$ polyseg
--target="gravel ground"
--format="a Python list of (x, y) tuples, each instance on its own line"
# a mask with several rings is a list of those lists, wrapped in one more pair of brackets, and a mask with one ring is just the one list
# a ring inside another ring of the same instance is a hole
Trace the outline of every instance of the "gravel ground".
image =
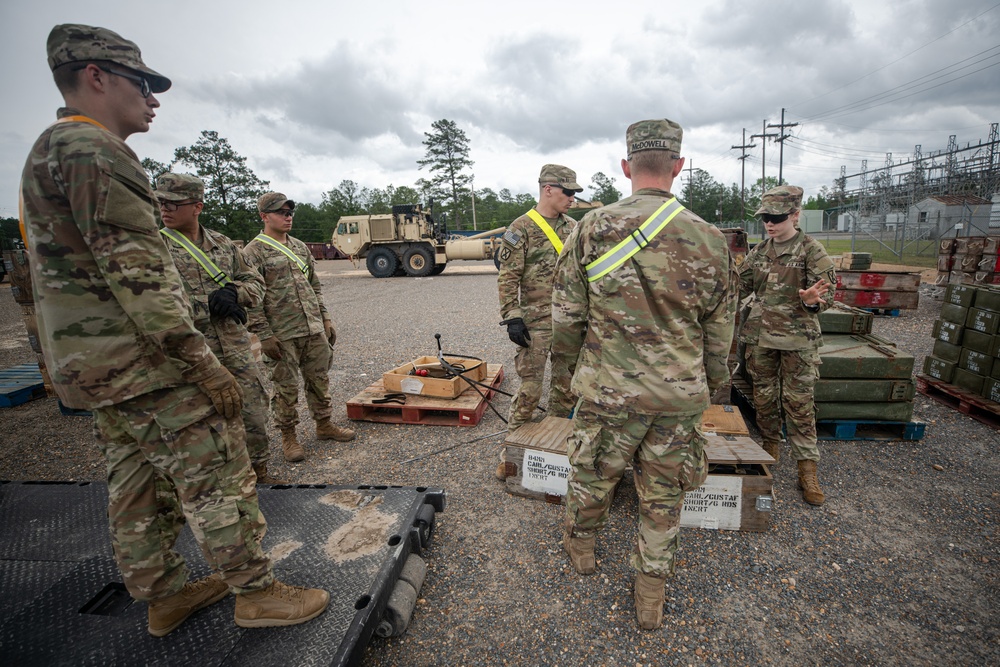
[[(1000, 664), (997, 520), (1000, 432), (917, 394), (914, 419), (928, 423), (925, 437), (917, 442), (823, 441), (820, 477), (828, 500), (821, 509), (804, 505), (795, 487), (794, 463), (784, 458), (775, 470), (776, 506), (769, 531), (760, 533), (683, 529), (677, 576), (668, 583), (668, 612), (663, 629), (649, 633), (637, 629), (631, 597), (632, 574), (626, 560), (636, 528), (636, 492), (627, 480), (615, 500), (610, 523), (597, 542), (598, 573), (587, 578), (575, 575), (560, 547), (562, 508), (507, 494), (493, 476), (499, 435), (409, 464), (400, 461), (504, 428), (490, 411), (476, 428), (402, 426), (357, 422), (358, 438), (353, 444), (316, 443), (311, 426), (299, 428), (311, 458), (297, 465), (281, 461), (278, 434), (273, 433), (274, 475), (292, 482), (440, 486), (448, 491), (448, 509), (439, 516), (428, 560), (429, 572), (408, 632), (396, 640), (373, 639), (366, 652), (365, 665), (635, 665), (742, 664), (977, 665)], [(339, 335), (332, 380), (336, 421), (346, 422), (345, 402), (391, 367), (436, 349), (433, 334), (440, 331), (446, 352), (465, 353), (503, 364), (509, 375), (502, 389), (514, 389), (513, 350), (498, 322), (494, 268), (487, 262), (460, 262), (436, 278), (376, 280), (345, 262), (321, 262), (319, 267)], [(0, 480), (102, 480), (104, 465), (92, 442), (89, 419), (60, 416), (54, 398), (0, 411)], [(924, 286), (919, 310), (876, 319), (875, 332), (915, 355), (918, 370), (931, 348), (931, 325), (941, 306), (932, 286)], [(8, 287), (0, 285), (0, 368), (34, 360)], [(508, 399), (501, 397), (496, 406), (506, 415)]]

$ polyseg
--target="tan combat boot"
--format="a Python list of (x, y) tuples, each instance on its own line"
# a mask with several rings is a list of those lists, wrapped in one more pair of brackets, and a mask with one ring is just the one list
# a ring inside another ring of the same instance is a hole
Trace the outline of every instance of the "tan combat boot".
[(596, 540), (595, 536), (585, 537), (574, 537), (568, 532), (564, 532), (563, 543), (564, 549), (567, 553), (575, 570), (580, 574), (585, 575), (593, 574), (596, 570), (595, 545)]
[(259, 462), (253, 462), (252, 465), (253, 470), (257, 478), (257, 483), (262, 484), (281, 484), (284, 483), (270, 476), (268, 471), (267, 464), (264, 460)]
[(163, 637), (178, 627), (194, 612), (217, 602), (228, 594), (228, 587), (218, 575), (213, 575), (185, 584), (181, 591), (168, 597), (150, 601), (148, 605), (148, 632), (155, 637)]
[(329, 417), (316, 421), (316, 436), (318, 440), (333, 440), (343, 442), (351, 441), (355, 439), (355, 431), (351, 429), (338, 427), (331, 422)]
[(300, 624), (315, 618), (325, 610), (329, 602), (329, 594), (326, 590), (291, 586), (275, 580), (269, 587), (261, 590), (237, 595), (234, 618), (237, 626), (247, 628), (286, 626)]
[(777, 441), (764, 440), (762, 447), (775, 461), (775, 465), (779, 462), (781, 447), (781, 443)]
[(638, 623), (642, 629), (653, 630), (661, 627), (663, 618), (663, 608), (665, 600), (665, 583), (666, 579), (639, 572), (636, 577), (634, 587), (634, 599)]
[(800, 489), (802, 489), (802, 496), (804, 501), (812, 505), (818, 506), (823, 504), (825, 500), (825, 496), (818, 483), (817, 474), (817, 465), (815, 461), (809, 460), (800, 460), (798, 463), (798, 484)]
[(305, 451), (299, 443), (297, 439), (295, 427), (287, 429), (281, 429), (283, 454), (286, 460), (290, 462), (297, 462), (305, 460), (306, 456)]

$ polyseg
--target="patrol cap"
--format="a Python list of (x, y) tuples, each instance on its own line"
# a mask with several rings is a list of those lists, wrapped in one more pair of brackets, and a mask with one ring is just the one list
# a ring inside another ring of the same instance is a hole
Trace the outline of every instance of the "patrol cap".
[(76, 24), (59, 24), (52, 29), (47, 39), (47, 56), (50, 69), (54, 70), (59, 67), (73, 62), (98, 60), (113, 62), (145, 75), (153, 93), (163, 93), (171, 87), (171, 80), (146, 66), (142, 60), (140, 50), (136, 44), (105, 28)]
[(683, 132), (680, 125), (668, 119), (655, 119), (636, 122), (629, 126), (626, 133), (627, 154), (630, 158), (633, 153), (648, 150), (665, 150), (680, 154)]
[(192, 175), (167, 172), (159, 176), (156, 180), (156, 196), (161, 199), (171, 201), (194, 200), (200, 202), (204, 202), (204, 182), (199, 178)]
[(564, 166), (555, 164), (545, 164), (540, 171), (539, 184), (554, 184), (566, 189), (582, 192), (584, 188), (576, 182), (576, 175), (575, 171)]
[(787, 214), (800, 208), (803, 195), (803, 189), (799, 187), (790, 185), (782, 185), (769, 190), (762, 196), (760, 208), (756, 211), (755, 215), (767, 214), (776, 215)]
[(258, 199), (258, 210), (263, 213), (274, 212), (281, 208), (286, 202), (291, 210), (295, 208), (295, 202), (287, 198), (284, 194), (276, 192), (267, 192)]

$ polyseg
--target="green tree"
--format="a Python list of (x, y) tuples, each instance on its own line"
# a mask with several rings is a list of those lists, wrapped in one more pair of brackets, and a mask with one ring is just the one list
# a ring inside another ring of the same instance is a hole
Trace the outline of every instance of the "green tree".
[(828, 187), (824, 185), (820, 189), (818, 193), (807, 198), (802, 209), (813, 210), (825, 210), (834, 206), (831, 193)]
[(21, 242), (19, 219), (15, 217), (9, 217), (7, 218), (0, 218), (0, 249), (4, 250), (8, 250), (12, 249)]
[(597, 172), (592, 176), (589, 188), (591, 191), (591, 201), (596, 202), (600, 202), (605, 205), (619, 201), (622, 197), (622, 193), (614, 187), (615, 179), (607, 176), (602, 172)]
[(143, 158), (141, 164), (148, 176), (151, 183), (155, 184), (156, 179), (161, 175), (169, 171), (170, 167), (169, 165), (149, 158)]
[(292, 234), (304, 242), (321, 242), (326, 243), (331, 241), (333, 230), (337, 222), (337, 218), (332, 218), (319, 206), (309, 203), (302, 203), (296, 202)]
[(355, 181), (345, 179), (335, 188), (323, 194), (320, 209), (335, 220), (343, 216), (361, 214), (365, 212), (362, 197), (362, 190)]
[(207, 227), (220, 231), (231, 238), (247, 241), (255, 236), (261, 227), (256, 207), (257, 199), (268, 190), (269, 182), (259, 179), (246, 164), (247, 158), (237, 153), (225, 138), (219, 136), (218, 132), (206, 130), (194, 145), (175, 149), (174, 162), (194, 167), (197, 175), (205, 181), (205, 206), (201, 219)]
[(430, 172), (429, 180), (422, 179), (416, 184), (431, 198), (442, 198), (448, 203), (447, 207), (452, 216), (451, 226), (456, 229), (461, 228), (460, 211), (466, 207), (469, 200), (469, 187), (473, 175), (464, 172), (472, 167), (474, 163), (469, 157), (469, 141), (465, 133), (452, 121), (443, 119), (432, 123), (433, 133), (425, 133), (426, 158), (417, 161), (420, 168), (428, 167)]

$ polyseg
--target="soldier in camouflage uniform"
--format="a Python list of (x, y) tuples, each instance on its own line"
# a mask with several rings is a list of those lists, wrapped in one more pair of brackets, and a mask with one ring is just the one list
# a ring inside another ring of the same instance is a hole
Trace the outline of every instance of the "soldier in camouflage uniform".
[(746, 345), (746, 367), (752, 378), (758, 427), (764, 440), (764, 449), (777, 460), (780, 453), (783, 408), (792, 455), (798, 461), (799, 483), (805, 502), (819, 506), (826, 500), (817, 480), (817, 464), (820, 458), (817, 442), (814, 397), (814, 388), (819, 375), (821, 336), (818, 314), (833, 304), (836, 281), (834, 266), (822, 245), (798, 229), (803, 189), (785, 184), (763, 194), (761, 206), (757, 212), (764, 224), (767, 238), (753, 248), (740, 267), (740, 298), (752, 297), (748, 317), (741, 323), (740, 338)]
[[(244, 399), (241, 413), (246, 433), (246, 443), (253, 469), (259, 482), (274, 482), (268, 476), (269, 443), (267, 433), (268, 395), (262, 383), (259, 366), (250, 349), (250, 335), (246, 328), (247, 318), (246, 309), (259, 304), (264, 296), (264, 280), (248, 262), (243, 253), (229, 238), (218, 232), (204, 228), (198, 221), (204, 206), (204, 182), (196, 176), (168, 172), (157, 177), (156, 190), (165, 229), (161, 230), (192, 307), (192, 318), (196, 327), (204, 334), (211, 350), (240, 383)], [(202, 265), (205, 258), (212, 263), (207, 266)]]
[(634, 480), (640, 503), (640, 525), (631, 563), (637, 572), (634, 593), (638, 625), (647, 630), (661, 626), (666, 578), (674, 572), (674, 556), (679, 544), (680, 513), (685, 493), (700, 486), (708, 473), (699, 423), (714, 391), (730, 379), (726, 360), (732, 341), (737, 288), (735, 271), (723, 234), (681, 206), (669, 191), (685, 162), (680, 156), (682, 127), (667, 119), (637, 122), (627, 129), (628, 160), (622, 160), (623, 174), (632, 181), (632, 196), (587, 214), (569, 237), (556, 265), (552, 305), (553, 327), (552, 354), (578, 360), (571, 389), (579, 397), (567, 446), (571, 469), (566, 500), (564, 546), (575, 569), (583, 575), (596, 571), (595, 537), (607, 521), (613, 491), (627, 466), (635, 459)]
[(356, 435), (353, 430), (337, 426), (331, 422), (332, 404), (329, 388), (329, 372), (332, 362), (332, 349), (336, 340), (336, 331), (322, 298), (320, 283), (315, 271), (315, 261), (308, 247), (301, 241), (289, 235), (292, 225), (295, 203), (280, 193), (270, 192), (259, 197), (258, 208), (265, 229), (247, 245), (246, 253), (265, 280), (266, 290), (263, 305), (250, 310), (250, 330), (260, 337), (263, 352), (269, 360), (274, 391), (272, 406), (275, 424), (282, 433), (284, 458), (291, 462), (303, 461), (307, 456), (296, 436), (299, 371), (303, 378), (308, 406), (316, 425), (316, 437), (321, 440), (352, 441)]
[[(323, 612), (330, 596), (324, 591), (292, 588), (274, 580), (270, 561), (258, 543), (266, 525), (260, 512), (239, 416), (242, 400), (239, 384), (217, 359), (193, 323), (181, 279), (158, 232), (160, 217), (153, 189), (135, 153), (123, 141), (133, 133), (147, 131), (159, 104), (154, 94), (168, 90), (170, 80), (145, 66), (137, 45), (106, 29), (67, 24), (54, 27), (47, 40), (48, 62), (66, 105), (34, 144), (22, 173), (22, 220), (28, 244), (39, 333), (55, 391), (66, 406), (93, 411), (98, 443), (108, 463), (109, 521), (115, 556), (127, 590), (135, 599), (148, 601), (149, 633), (163, 637), (196, 611), (221, 599), (231, 590), (237, 593), (235, 620), (241, 626), (280, 625), (302, 622)], [(186, 562), (173, 548), (179, 524), (166, 518), (178, 515), (177, 500), (208, 563), (217, 574), (189, 583)], [(172, 483), (177, 492), (158, 495), (157, 477)]]
[[(583, 189), (576, 181), (575, 171), (561, 165), (547, 164), (542, 167), (539, 179), (539, 197), (537, 206), (511, 223), (501, 240), (498, 287), (502, 325), (506, 325), (510, 340), (518, 345), (515, 362), (520, 383), (510, 407), (507, 431), (512, 432), (531, 419), (543, 392), (544, 375), (551, 342), (551, 296), (555, 263), (564, 242), (577, 223), (566, 214), (578, 193)], [(553, 358), (548, 415), (567, 418), (573, 407), (570, 385), (574, 364), (567, 366), (565, 360)], [(496, 476), (502, 480), (507, 476), (501, 448), (501, 460)]]

